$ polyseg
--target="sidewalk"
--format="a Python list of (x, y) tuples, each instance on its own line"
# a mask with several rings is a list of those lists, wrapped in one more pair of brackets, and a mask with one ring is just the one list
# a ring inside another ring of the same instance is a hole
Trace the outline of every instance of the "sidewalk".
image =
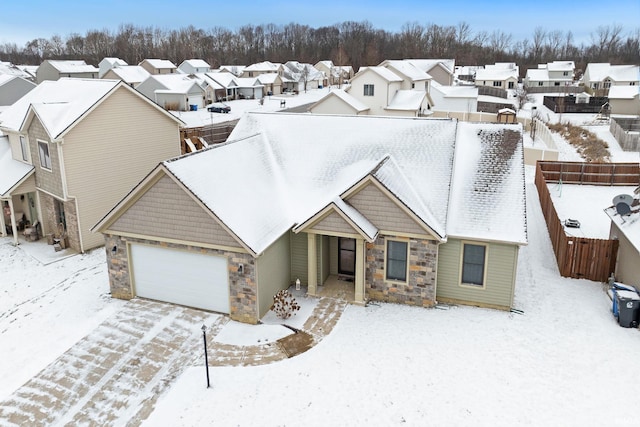
[(125, 308), (109, 319), (59, 357), (0, 404), (0, 420), (10, 426), (87, 425), (139, 425), (153, 410), (156, 401), (187, 367), (200, 365), (203, 361), (203, 351), (201, 325), (206, 324), (210, 366), (252, 366), (277, 362), (311, 348), (331, 332), (346, 306), (346, 302), (329, 298), (320, 298), (300, 331), (260, 345), (234, 345), (217, 342), (215, 338), (230, 321), (226, 316), (168, 304), (138, 299), (130, 300)]

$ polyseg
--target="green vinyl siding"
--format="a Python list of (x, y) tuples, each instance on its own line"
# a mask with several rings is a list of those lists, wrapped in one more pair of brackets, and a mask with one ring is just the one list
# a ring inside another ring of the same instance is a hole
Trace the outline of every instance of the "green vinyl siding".
[(305, 286), (307, 284), (308, 268), (308, 253), (307, 249), (308, 243), (308, 238), (306, 233), (297, 233), (290, 232), (291, 261), (290, 263), (291, 267), (290, 280), (291, 284), (295, 282), (298, 277)]
[(260, 318), (265, 315), (272, 305), (274, 296), (280, 289), (287, 289), (290, 285), (290, 280), (289, 276), (290, 268), (290, 241), (289, 234), (286, 233), (270, 246), (256, 261), (256, 277), (258, 292), (258, 305)]
[(515, 284), (515, 266), (517, 262), (518, 246), (494, 243), (487, 243), (486, 281), (483, 287), (464, 286), (460, 284), (460, 272), (463, 241), (455, 239), (450, 239), (447, 243), (440, 245), (438, 258), (436, 298), (456, 300), (464, 302), (500, 306), (506, 308), (511, 308), (513, 301), (513, 295)]

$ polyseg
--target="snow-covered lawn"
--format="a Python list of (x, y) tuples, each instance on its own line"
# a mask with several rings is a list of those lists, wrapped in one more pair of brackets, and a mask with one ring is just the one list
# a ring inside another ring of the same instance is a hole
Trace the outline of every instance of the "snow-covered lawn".
[[(390, 304), (371, 304), (366, 307), (348, 306), (333, 332), (305, 354), (273, 364), (250, 367), (210, 367), (212, 388), (206, 389), (204, 366), (189, 368), (160, 399), (144, 426), (238, 425), (243, 426), (347, 425), (351, 426), (428, 425), (624, 426), (639, 424), (636, 404), (640, 386), (640, 330), (618, 327), (610, 311), (611, 303), (601, 283), (560, 277), (538, 201), (531, 167), (527, 167), (527, 197), (529, 244), (520, 250), (515, 305), (523, 314), (460, 306), (443, 309), (426, 309)], [(0, 238), (0, 362), (0, 401), (107, 319), (122, 310), (126, 303), (109, 298), (104, 249), (45, 265), (36, 262), (21, 249), (11, 246), (9, 238)], [(239, 325), (221, 332), (221, 341), (256, 340), (250, 332)], [(636, 161), (638, 153), (624, 153), (614, 148), (613, 161)], [(562, 198), (576, 197), (565, 191)]]

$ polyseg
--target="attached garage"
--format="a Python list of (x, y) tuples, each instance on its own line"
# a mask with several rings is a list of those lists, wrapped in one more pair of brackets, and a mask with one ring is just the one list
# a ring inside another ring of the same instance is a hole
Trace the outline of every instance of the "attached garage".
[(209, 255), (162, 247), (139, 244), (130, 244), (130, 257), (133, 273), (132, 277), (134, 294), (141, 297), (228, 314), (230, 310), (230, 303), (227, 258), (222, 256)]

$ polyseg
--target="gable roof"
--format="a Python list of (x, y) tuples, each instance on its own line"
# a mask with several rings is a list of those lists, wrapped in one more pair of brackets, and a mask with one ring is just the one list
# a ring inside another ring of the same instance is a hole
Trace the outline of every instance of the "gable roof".
[(34, 77), (18, 67), (14, 65), (9, 62), (0, 61), (0, 75), (5, 75), (21, 77), (27, 79)]
[[(451, 214), (452, 231), (468, 232), (467, 237), (487, 238), (520, 244), (526, 241), (526, 224), (523, 211), (512, 216), (513, 227), (504, 227), (505, 216), (499, 213), (516, 211), (511, 199), (524, 196), (524, 175), (520, 125), (460, 123), (456, 121), (362, 116), (333, 116), (251, 112), (243, 116), (226, 143), (163, 162), (161, 166), (174, 176), (196, 198), (254, 255), (258, 255), (285, 233), (330, 206), (370, 239), (377, 232), (372, 224), (347, 203), (339, 200), (367, 176), (371, 176), (431, 230), (435, 238), (445, 241), (448, 230), (449, 197), (455, 198), (455, 208), (470, 208), (476, 217), (474, 229), (467, 229), (457, 216)], [(489, 168), (496, 153), (500, 156), (499, 168)], [(455, 150), (460, 152), (456, 157), (456, 177), (451, 186)], [(485, 183), (500, 182), (505, 188), (486, 188)], [(227, 180), (233, 175), (233, 185), (213, 185)], [(499, 142), (505, 139), (508, 145), (501, 151)], [(467, 150), (473, 155), (463, 162)], [(308, 132), (309, 129), (322, 129), (322, 132)], [(456, 148), (463, 137), (462, 148)], [(111, 220), (106, 217), (100, 223)]]
[(356, 98), (346, 92), (342, 89), (332, 89), (329, 93), (312, 105), (309, 109), (310, 110), (324, 102), (331, 97), (336, 97), (349, 106), (357, 112), (365, 111), (371, 109)]
[(183, 61), (178, 68), (179, 68), (184, 64), (188, 65), (194, 68), (205, 68), (209, 69), (211, 67), (210, 66), (207, 62), (202, 59), (189, 59)]
[(509, 79), (518, 79), (518, 74), (517, 70), (509, 68), (504, 68), (492, 66), (488, 68), (480, 69), (476, 70), (476, 74), (475, 79), (477, 81), (489, 80), (502, 81)]
[(126, 65), (110, 69), (107, 73), (112, 72), (119, 78), (123, 81), (130, 84), (133, 83), (139, 83), (143, 81), (151, 75), (149, 72), (142, 67), (138, 65)]
[(608, 95), (608, 99), (632, 99), (638, 97), (640, 92), (640, 86), (633, 85), (613, 85), (609, 88)]
[(585, 71), (591, 81), (604, 81), (607, 77), (614, 81), (640, 81), (640, 66), (636, 65), (612, 65), (609, 63), (589, 63)]
[(439, 66), (445, 71), (453, 75), (455, 68), (455, 59), (405, 59), (409, 62), (420, 69), (428, 73), (433, 67)]
[(391, 70), (385, 67), (377, 66), (372, 66), (370, 67), (361, 67), (357, 74), (353, 77), (352, 81), (360, 77), (364, 74), (369, 72), (373, 72), (377, 74), (384, 79), (389, 82), (401, 82), (404, 80), (396, 74)]
[(45, 81), (32, 90), (6, 110), (0, 113), (0, 128), (5, 128), (17, 132), (22, 130), (30, 114), (36, 114), (52, 139), (60, 138), (84, 115), (117, 89), (121, 87), (141, 98), (168, 117), (181, 124), (183, 122), (167, 112), (121, 81), (117, 80), (95, 79), (62, 78), (56, 81)]
[(411, 81), (415, 82), (416, 81), (431, 80), (432, 78), (428, 73), (414, 65), (414, 63), (408, 60), (386, 60), (379, 65), (385, 67), (390, 67), (407, 77)]
[(257, 63), (244, 67), (244, 71), (264, 71), (277, 72), (281, 65), (282, 64), (271, 63), (273, 62), (267, 61)]
[(176, 66), (171, 61), (162, 59), (145, 59), (138, 65), (140, 65), (145, 62), (149, 64), (155, 69), (176, 69)]
[(227, 72), (209, 72), (204, 74), (210, 79), (216, 82), (221, 86), (225, 88), (231, 88), (238, 87), (238, 83), (237, 81), (238, 77), (231, 73)]
[(194, 85), (197, 87), (195, 92), (203, 90), (200, 84), (200, 80), (185, 74), (162, 74), (158, 75), (149, 75), (148, 79), (154, 79), (165, 88), (155, 91), (159, 93), (174, 93), (187, 94), (192, 92)]

